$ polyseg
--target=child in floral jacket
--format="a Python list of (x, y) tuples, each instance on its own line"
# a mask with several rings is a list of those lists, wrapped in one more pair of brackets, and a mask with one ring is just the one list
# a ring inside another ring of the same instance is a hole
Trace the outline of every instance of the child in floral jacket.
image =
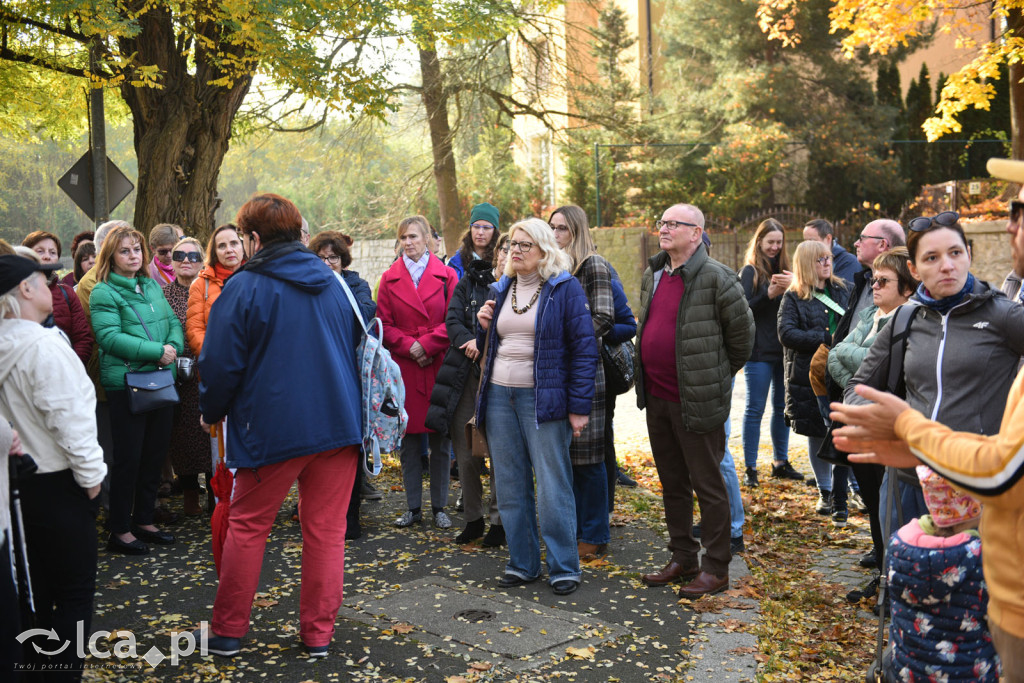
[(886, 658), (887, 680), (904, 682), (927, 681), (973, 681), (998, 683), (999, 663), (985, 619), (988, 595), (982, 573), (981, 544), (977, 529), (982, 507), (977, 500), (954, 489), (936, 473), (922, 465), (917, 468), (929, 514), (911, 521), (893, 535), (887, 554), (892, 647)]

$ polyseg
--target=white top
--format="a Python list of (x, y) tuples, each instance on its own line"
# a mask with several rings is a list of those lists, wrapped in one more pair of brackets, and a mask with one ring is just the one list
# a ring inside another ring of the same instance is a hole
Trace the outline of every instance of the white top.
[(30, 321), (18, 319), (0, 319), (0, 415), (10, 420), (19, 433), (24, 451), (34, 458), (41, 473), (54, 473), (70, 468), (77, 483), (85, 489), (102, 483), (107, 470), (97, 436), (95, 389), (82, 364), (70, 346), (57, 332)]
[(431, 255), (428, 248), (418, 261), (414, 261), (403, 253), (402, 257), (406, 267), (414, 283), (417, 288), (428, 264)]

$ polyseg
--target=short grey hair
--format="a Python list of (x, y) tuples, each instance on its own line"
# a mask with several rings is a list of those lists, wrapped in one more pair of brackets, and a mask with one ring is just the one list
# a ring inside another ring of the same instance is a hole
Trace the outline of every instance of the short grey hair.
[(109, 232), (116, 228), (123, 227), (132, 228), (131, 224), (123, 220), (111, 220), (100, 225), (96, 230), (94, 236), (94, 242), (98, 253), (103, 242)]
[(703, 229), (705, 226), (705, 217), (702, 211), (694, 205), (686, 203), (678, 203), (669, 208), (680, 208), (685, 209), (693, 215), (695, 223)]
[[(572, 267), (571, 259), (558, 245), (554, 238), (554, 233), (547, 222), (539, 218), (528, 218), (515, 223), (508, 229), (510, 238), (518, 230), (526, 232), (534, 243), (535, 248), (539, 248), (543, 254), (538, 264), (538, 272), (541, 279), (545, 281), (555, 276), (562, 271), (569, 271)], [(511, 277), (515, 275), (515, 271), (512, 266), (512, 259), (508, 258), (505, 269), (505, 275)]]

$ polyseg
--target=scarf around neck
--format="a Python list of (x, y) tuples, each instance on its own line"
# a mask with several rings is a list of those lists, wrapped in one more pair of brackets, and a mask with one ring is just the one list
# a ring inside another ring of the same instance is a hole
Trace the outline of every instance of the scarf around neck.
[(937, 299), (933, 298), (925, 287), (923, 283), (919, 285), (914, 297), (924, 305), (943, 315), (947, 313), (954, 307), (961, 303), (973, 289), (976, 281), (972, 273), (969, 272), (964, 287), (957, 293), (941, 299)]

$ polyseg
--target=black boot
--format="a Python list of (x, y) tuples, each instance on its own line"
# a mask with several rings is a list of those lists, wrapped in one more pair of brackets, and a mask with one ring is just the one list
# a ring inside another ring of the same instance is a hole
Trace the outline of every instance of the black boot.
[(468, 522), (465, 528), (455, 539), (456, 544), (466, 544), (478, 538), (484, 537), (485, 524), (483, 518), (481, 518)]

